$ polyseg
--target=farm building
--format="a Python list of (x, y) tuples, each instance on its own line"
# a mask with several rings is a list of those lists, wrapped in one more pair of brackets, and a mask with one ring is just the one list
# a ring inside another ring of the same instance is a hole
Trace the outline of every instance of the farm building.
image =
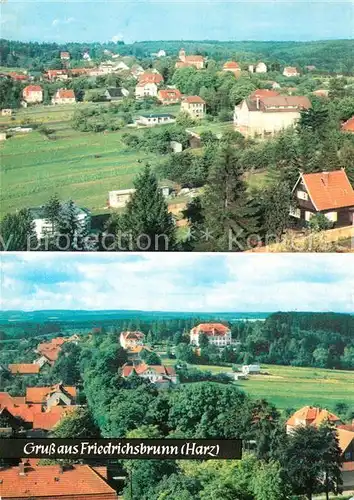
[(127, 89), (123, 88), (108, 88), (105, 92), (105, 96), (107, 100), (111, 102), (120, 101), (124, 99), (125, 97), (129, 96), (129, 92)]
[[(36, 235), (38, 239), (41, 239), (52, 232), (52, 226), (47, 222), (44, 206), (39, 206), (41, 207), (30, 208), (29, 211), (32, 217), (34, 223)], [(78, 223), (79, 223), (81, 228), (87, 230), (90, 228), (91, 222), (91, 213), (86, 209), (81, 208), (75, 205)]]
[(135, 191), (135, 189), (127, 189), (123, 190), (118, 190), (110, 191), (109, 193), (108, 206), (111, 208), (124, 208), (128, 202), (131, 198), (132, 195)]
[(260, 372), (260, 365), (256, 364), (252, 364), (250, 365), (243, 365), (242, 368), (242, 373), (245, 375), (259, 374)]
[(146, 114), (140, 115), (136, 121), (138, 125), (150, 126), (154, 126), (164, 124), (174, 123), (175, 121), (175, 116), (171, 114), (167, 113), (161, 113), (159, 114)]

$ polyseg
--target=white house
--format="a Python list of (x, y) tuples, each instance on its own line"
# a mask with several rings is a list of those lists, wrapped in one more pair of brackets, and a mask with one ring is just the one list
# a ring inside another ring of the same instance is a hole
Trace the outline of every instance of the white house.
[(140, 346), (144, 345), (144, 339), (145, 335), (141, 332), (139, 331), (123, 331), (120, 335), (120, 345), (121, 345), (123, 349), (128, 350)]
[(137, 99), (141, 98), (150, 97), (157, 97), (158, 89), (156, 83), (152, 82), (143, 81), (138, 83), (135, 89), (135, 94)]
[(256, 364), (250, 365), (243, 365), (242, 368), (242, 374), (246, 375), (253, 374), (259, 374), (260, 372), (260, 365)]
[(285, 67), (283, 71), (283, 75), (287, 77), (296, 77), (300, 76), (300, 74), (296, 67), (292, 67), (288, 66), (290, 67)]
[(255, 72), (258, 73), (267, 73), (267, 65), (263, 62), (258, 62), (256, 66), (255, 67)]
[(26, 103), (33, 104), (39, 103), (43, 101), (43, 91), (41, 86), (37, 85), (29, 85), (24, 88), (22, 93), (23, 97), (23, 98)]
[[(30, 208), (29, 211), (34, 223), (34, 227), (37, 237), (37, 239), (41, 239), (47, 235), (52, 234), (52, 229), (51, 225), (45, 217), (45, 213), (44, 206), (34, 208)], [(81, 208), (75, 205), (76, 212), (77, 216), (77, 220), (81, 228), (86, 230), (90, 228), (91, 220), (91, 214), (89, 210)]]
[(149, 127), (164, 124), (174, 123), (176, 120), (174, 115), (167, 113), (161, 113), (159, 114), (146, 114), (140, 115), (136, 121), (136, 124), (138, 125), (151, 126)]
[(110, 191), (109, 194), (109, 198), (108, 203), (109, 207), (114, 208), (124, 208), (128, 202), (131, 198), (132, 194), (135, 192), (135, 189), (126, 189), (122, 190), (118, 190)]
[(189, 114), (193, 119), (200, 119), (204, 118), (206, 111), (206, 103), (201, 97), (197, 96), (187, 96), (182, 100), (181, 105), (181, 112), (185, 112)]
[(272, 136), (278, 132), (296, 124), (300, 117), (301, 110), (311, 108), (311, 103), (307, 97), (303, 96), (280, 96), (258, 97), (254, 99), (247, 98), (240, 104), (235, 107), (234, 116), (234, 124), (237, 131), (248, 137), (261, 137)]
[(170, 383), (174, 384), (178, 383), (178, 378), (175, 371), (174, 367), (170, 366), (158, 365), (148, 365), (144, 363), (139, 364), (134, 366), (128, 365), (124, 365), (122, 369), (122, 377), (126, 378), (134, 374), (144, 379), (149, 381), (150, 383), (159, 384), (166, 386), (170, 385)]
[(74, 92), (72, 89), (58, 89), (52, 99), (52, 104), (54, 105), (67, 104), (72, 104), (76, 102), (76, 100)]
[(230, 328), (220, 323), (204, 323), (198, 325), (191, 329), (190, 334), (190, 345), (200, 346), (200, 342), (201, 336), (206, 336), (208, 339), (208, 343), (212, 345), (216, 345), (218, 347), (224, 347), (232, 345), (231, 331)]

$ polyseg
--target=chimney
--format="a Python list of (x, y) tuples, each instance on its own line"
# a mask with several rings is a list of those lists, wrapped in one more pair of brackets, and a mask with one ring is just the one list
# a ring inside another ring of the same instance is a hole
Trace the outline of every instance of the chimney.
[(19, 465), (19, 474), (20, 476), (24, 476), (25, 474), (25, 464), (22, 462), (20, 462)]
[(325, 187), (327, 187), (329, 182), (329, 173), (327, 172), (323, 172), (322, 179), (321, 177), (322, 183), (323, 183)]
[(260, 99), (258, 96), (256, 99), (256, 104), (258, 111), (260, 108)]

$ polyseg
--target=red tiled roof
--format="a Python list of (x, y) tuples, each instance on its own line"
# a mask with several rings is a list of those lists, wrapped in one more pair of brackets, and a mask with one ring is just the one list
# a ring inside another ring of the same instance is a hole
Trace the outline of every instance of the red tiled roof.
[(204, 61), (204, 57), (200, 55), (188, 55), (190, 56), (185, 56), (185, 61), (188, 62), (192, 63), (195, 62), (202, 62)]
[(25, 363), (19, 364), (21, 363), (17, 364), (10, 364), (9, 363), (8, 368), (12, 374), (21, 374), (25, 375), (26, 374), (38, 374), (40, 370), (40, 366), (38, 364), (32, 363)]
[(64, 69), (60, 69), (58, 70), (48, 70), (47, 73), (48, 76), (52, 76), (63, 75), (68, 74), (68, 70)]
[(353, 472), (354, 470), (354, 461), (350, 461), (352, 462), (346, 462), (342, 463), (341, 468), (342, 471), (351, 472)]
[(140, 340), (144, 338), (144, 334), (142, 332), (138, 331), (124, 331), (126, 332), (121, 332), (122, 337), (125, 339), (129, 339)]
[(1, 471), (0, 496), (3, 500), (12, 499), (20, 500), (32, 498), (57, 500), (63, 498), (66, 500), (117, 500), (117, 494), (102, 478), (101, 474), (97, 473), (94, 469), (87, 465), (73, 465), (71, 469), (62, 471), (58, 465), (49, 465), (45, 466), (25, 466), (25, 475), (19, 475), (19, 467), (12, 467)]
[(34, 420), (36, 415), (42, 412), (42, 404), (24, 404), (18, 404), (10, 405), (6, 407), (9, 412), (13, 416), (22, 420), (25, 422), (32, 424)]
[(336, 422), (341, 421), (339, 417), (325, 409), (322, 409), (318, 407), (306, 406), (297, 411), (287, 420), (286, 425), (291, 426), (295, 426), (297, 420), (305, 421), (306, 425), (318, 425), (325, 420), (328, 420), (332, 422)]
[(180, 99), (181, 97), (181, 92), (177, 89), (163, 89), (158, 91), (158, 97), (165, 100), (172, 99)]
[(290, 73), (294, 74), (298, 73), (298, 71), (296, 67), (285, 67), (284, 70), (285, 71), (288, 73)]
[(344, 122), (341, 128), (342, 131), (349, 132), (354, 132), (354, 116)]
[(27, 95), (32, 92), (41, 92), (42, 90), (41, 86), (37, 85), (28, 85), (30, 86), (26, 86), (23, 90), (23, 94), (26, 95)]
[(197, 96), (188, 96), (183, 99), (185, 102), (192, 103), (198, 103), (205, 104), (205, 102), (201, 97)]
[(153, 83), (158, 84), (162, 82), (164, 80), (161, 74), (157, 73), (153, 73), (145, 72), (139, 76), (139, 84), (146, 83)]
[(124, 365), (122, 371), (122, 377), (126, 377), (135, 372), (138, 376), (151, 369), (160, 375), (176, 376), (175, 371), (173, 367), (169, 367), (162, 365), (147, 365), (146, 363), (142, 363), (136, 366), (128, 365)]
[(75, 97), (74, 91), (70, 89), (59, 89), (56, 94), (55, 96), (56, 98), (65, 99), (74, 99)]
[(342, 451), (343, 454), (352, 442), (353, 444), (354, 442), (354, 432), (339, 428), (338, 427), (337, 431), (339, 446)]
[(249, 98), (253, 100), (259, 98), (261, 99), (269, 97), (276, 97), (280, 95), (279, 92), (275, 91), (276, 90), (262, 89), (257, 89), (250, 94)]
[(76, 398), (77, 392), (76, 387), (68, 386), (62, 386), (58, 383), (57, 385), (45, 387), (30, 387), (26, 388), (26, 402), (37, 403), (42, 403), (46, 401), (47, 396), (57, 391), (64, 391), (72, 397), (70, 398)]
[(354, 206), (354, 191), (344, 170), (337, 170), (337, 171), (308, 174), (302, 174), (301, 177), (305, 185), (309, 195), (317, 211), (320, 211)]
[(70, 412), (75, 411), (78, 406), (73, 405), (64, 407), (60, 406), (55, 406), (50, 409), (50, 411), (38, 413), (34, 414), (33, 425), (33, 429), (39, 429), (48, 431), (53, 429), (60, 421), (63, 417), (70, 413)]
[(19, 74), (18, 74), (14, 72), (10, 72), (9, 74), (12, 79), (19, 81), (23, 81), (28, 79), (27, 75)]
[(240, 70), (240, 67), (238, 63), (233, 61), (228, 61), (230, 62), (225, 62), (225, 64), (223, 66), (224, 69)]
[(223, 336), (230, 332), (230, 329), (226, 326), (220, 323), (203, 323), (205, 324), (200, 324), (193, 328), (192, 331), (194, 333), (200, 333), (208, 335), (218, 335)]

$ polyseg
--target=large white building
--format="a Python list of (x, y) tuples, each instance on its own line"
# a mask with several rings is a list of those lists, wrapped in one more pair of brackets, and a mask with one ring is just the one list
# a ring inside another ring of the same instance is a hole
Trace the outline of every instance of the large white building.
[(198, 325), (191, 329), (190, 334), (190, 344), (197, 346), (201, 345), (200, 344), (200, 340), (203, 335), (208, 338), (208, 343), (215, 346), (220, 347), (224, 347), (232, 345), (231, 331), (230, 328), (220, 323), (204, 323)]
[(311, 104), (308, 98), (304, 96), (279, 96), (272, 97), (262, 97), (250, 98), (243, 100), (240, 104), (235, 107), (234, 116), (234, 124), (237, 131), (248, 137), (262, 137), (271, 136), (287, 128), (296, 124), (300, 117), (301, 110), (310, 108)]
[[(52, 234), (52, 228), (45, 215), (45, 210), (44, 206), (34, 208), (30, 208), (29, 210), (34, 223), (34, 227), (38, 241), (48, 235)], [(77, 220), (80, 226), (84, 230), (89, 230), (91, 223), (91, 214), (89, 210), (81, 208), (75, 205)]]

